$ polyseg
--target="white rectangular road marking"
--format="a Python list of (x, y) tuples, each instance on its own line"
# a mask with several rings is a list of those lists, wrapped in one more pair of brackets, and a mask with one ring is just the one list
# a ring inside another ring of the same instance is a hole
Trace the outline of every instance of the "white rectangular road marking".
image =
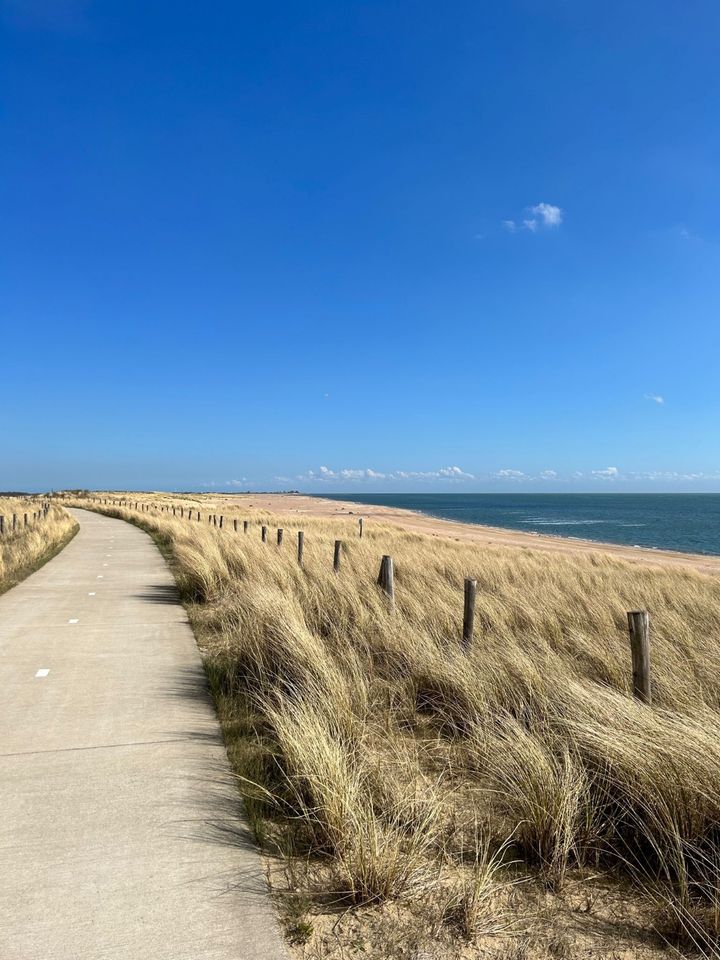
[(70, 624), (75, 624), (79, 622), (80, 621), (76, 618), (74, 619), (69, 619), (68, 622)]
[(94, 596), (97, 594), (94, 592), (90, 592), (89, 591), (88, 596)]
[(35, 676), (36, 678), (40, 678), (47, 677), (49, 673), (49, 669), (47, 668), (41, 668), (36, 672)]

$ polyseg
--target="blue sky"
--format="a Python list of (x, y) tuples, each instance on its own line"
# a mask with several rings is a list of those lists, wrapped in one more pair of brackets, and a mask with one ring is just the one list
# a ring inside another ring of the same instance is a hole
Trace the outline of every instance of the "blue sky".
[(720, 8), (715, 2), (510, 0), (500, 2), (277, 2), (273, 4), (54, 0), (1, 0), (0, 66), (2, 231), (0, 303), (2, 332), (0, 489), (33, 489), (73, 486), (180, 489), (429, 490), (720, 490), (720, 219)]

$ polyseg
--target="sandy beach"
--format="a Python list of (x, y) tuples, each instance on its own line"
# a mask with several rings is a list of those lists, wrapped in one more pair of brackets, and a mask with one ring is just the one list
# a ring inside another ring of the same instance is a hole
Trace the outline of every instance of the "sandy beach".
[(373, 518), (427, 535), (486, 545), (509, 546), (571, 555), (581, 553), (606, 553), (631, 562), (664, 566), (684, 567), (712, 574), (720, 574), (720, 557), (626, 546), (580, 539), (571, 539), (440, 519), (408, 510), (377, 505), (370, 505), (299, 494), (243, 494), (232, 497), (234, 501), (245, 500), (254, 507), (280, 513), (325, 517), (360, 516), (371, 522)]

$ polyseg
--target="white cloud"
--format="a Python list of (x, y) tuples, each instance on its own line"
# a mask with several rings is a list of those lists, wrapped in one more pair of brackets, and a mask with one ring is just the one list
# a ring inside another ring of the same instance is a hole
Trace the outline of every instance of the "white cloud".
[(599, 478), (612, 479), (619, 477), (619, 468), (612, 466), (603, 469), (591, 471), (592, 475)]
[(525, 478), (526, 474), (522, 471), (511, 469), (501, 469), (493, 475), (495, 478), (502, 479), (511, 479), (516, 480)]
[[(563, 221), (564, 212), (559, 206), (544, 202), (527, 207), (525, 211), (527, 216), (522, 219), (522, 229), (536, 234), (541, 228), (553, 229), (560, 226)], [(515, 219), (506, 219), (501, 221), (502, 227), (508, 232), (513, 233), (517, 232), (518, 225)]]
[(563, 212), (561, 208), (552, 204), (542, 202), (530, 208), (530, 212), (541, 219), (543, 224), (548, 227), (558, 227), (562, 222), (563, 216)]
[(296, 480), (311, 482), (356, 482), (384, 480), (392, 481), (403, 480), (442, 480), (461, 481), (474, 479), (474, 475), (465, 471), (458, 466), (450, 466), (431, 471), (408, 471), (398, 470), (390, 472), (382, 472), (369, 468), (345, 468), (337, 470), (321, 465), (317, 471), (311, 469), (297, 476)]
[(647, 481), (665, 481), (669, 482), (682, 481), (686, 482), (701, 481), (715, 481), (720, 480), (720, 473), (716, 472), (712, 473), (702, 472), (685, 473), (676, 471), (652, 471), (644, 473), (632, 473), (628, 475), (629, 479)]
[(472, 475), (463, 471), (459, 466), (450, 466), (452, 467), (443, 468), (438, 472), (442, 476), (465, 479), (473, 479)]
[(557, 478), (558, 475), (556, 471), (551, 469), (547, 469), (549, 470), (544, 470), (540, 472), (540, 478), (544, 480), (549, 480)]
[(644, 394), (644, 399), (652, 401), (657, 404), (661, 405), (665, 403), (664, 397), (660, 395), (652, 394)]

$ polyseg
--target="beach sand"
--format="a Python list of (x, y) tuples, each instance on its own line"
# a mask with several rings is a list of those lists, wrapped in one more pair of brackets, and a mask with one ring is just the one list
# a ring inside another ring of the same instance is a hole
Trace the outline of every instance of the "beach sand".
[(464, 542), (538, 550), (569, 555), (581, 553), (605, 553), (631, 562), (661, 566), (684, 567), (712, 574), (720, 574), (720, 557), (611, 544), (579, 539), (571, 539), (440, 519), (405, 509), (335, 500), (298, 494), (242, 494), (233, 496), (233, 502), (244, 500), (256, 508), (278, 513), (323, 517), (363, 516), (366, 526), (374, 519), (420, 533)]

